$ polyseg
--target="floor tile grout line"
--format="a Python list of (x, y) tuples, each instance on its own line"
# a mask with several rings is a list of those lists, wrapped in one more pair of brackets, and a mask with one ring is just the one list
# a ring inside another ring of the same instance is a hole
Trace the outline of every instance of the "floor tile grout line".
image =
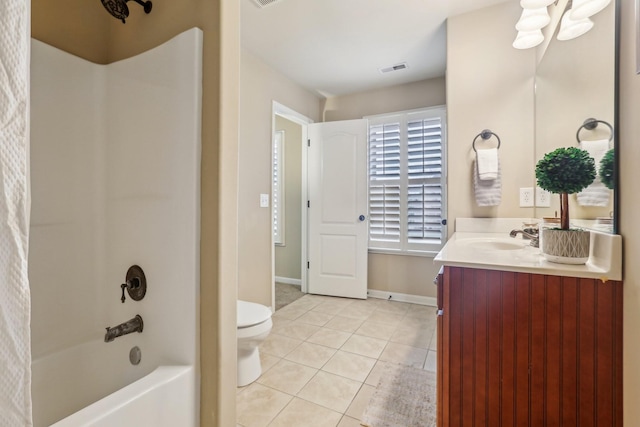
[[(392, 302), (396, 307), (409, 306), (404, 310), (378, 310), (385, 302), (381, 300), (370, 306), (374, 307), (368, 317), (350, 318), (354, 323), (360, 322), (355, 331), (347, 331), (333, 328), (327, 325), (338, 316), (345, 317), (342, 312), (346, 308), (356, 302), (345, 303), (340, 311), (329, 313), (314, 309), (324, 303), (332, 303), (330, 299), (323, 297), (318, 304), (308, 304), (308, 307), (299, 311), (303, 313), (293, 319), (282, 317), (280, 318), (288, 324), (292, 324), (311, 311), (324, 314), (328, 317), (327, 322), (321, 325), (299, 321), (303, 324), (318, 327), (317, 331), (305, 338), (296, 337), (275, 332), (276, 335), (301, 342), (281, 356), (266, 352), (264, 353), (278, 360), (265, 371), (266, 372), (283, 361), (300, 365), (315, 371), (312, 377), (293, 395), (263, 384), (258, 383), (262, 386), (284, 394), (291, 398), (287, 404), (270, 420), (268, 425), (272, 424), (285, 409), (297, 398), (330, 410), (340, 415), (339, 424), (346, 418), (355, 419), (347, 414), (354, 402), (365, 386), (372, 387), (376, 386), (367, 383), (377, 364), (382, 363), (399, 363), (380, 359), (390, 344), (408, 347), (411, 351), (415, 350), (426, 353), (420, 369), (424, 369), (431, 352), (436, 353), (437, 342), (434, 343), (435, 329), (435, 322), (427, 321), (427, 314), (417, 313), (412, 313), (412, 308), (421, 306), (408, 303)], [(353, 395), (344, 411), (340, 412), (299, 396), (300, 392), (321, 372), (359, 383), (358, 391)], [(373, 366), (368, 371), (363, 381), (324, 370), (330, 362), (339, 352), (362, 357), (373, 361)], [(295, 361), (286, 358), (305, 343), (316, 345), (335, 352), (318, 368)], [(366, 322), (377, 323), (389, 323), (370, 319), (377, 310), (380, 317), (391, 315), (390, 319), (396, 318), (390, 335), (386, 338), (379, 336), (369, 336), (358, 332)], [(343, 347), (355, 336), (365, 339), (372, 339), (384, 342), (384, 346), (376, 357), (347, 350)], [(430, 337), (425, 347), (407, 344), (405, 341), (397, 342), (393, 340), (397, 332), (406, 324), (413, 325), (406, 330), (416, 329), (416, 334), (428, 327)], [(340, 332), (349, 335), (337, 348), (309, 341), (316, 334), (322, 330)], [(298, 300), (303, 300), (304, 296)], [(420, 308), (420, 312), (425, 310)]]
[[(341, 412), (336, 411), (335, 409), (329, 408), (321, 404), (314, 402), (313, 402), (298, 395), (307, 384), (312, 381), (313, 377), (312, 377), (302, 388), (295, 396), (299, 398), (314, 404), (333, 411), (336, 412), (340, 413)], [(360, 390), (361, 388), (364, 383), (363, 381), (358, 389), (358, 392), (355, 393), (353, 397), (349, 402), (344, 412), (341, 413), (343, 417), (346, 412), (350, 406)], [(348, 379), (350, 378), (342, 377), (339, 375), (326, 372), (324, 372), (332, 375), (339, 376), (342, 378)], [(320, 371), (319, 369), (314, 376), (315, 377)], [(356, 381), (351, 379), (349, 380)]]
[[(337, 413), (341, 413), (333, 409), (307, 399), (299, 395), (302, 391), (317, 375), (320, 371), (320, 369), (317, 369), (313, 376), (305, 383), (295, 395), (289, 393), (264, 384), (259, 383), (260, 385), (292, 397), (292, 398), (286, 406), (285, 404), (285, 409), (293, 400), (293, 398), (298, 398), (305, 401), (332, 411)], [(353, 400), (353, 398), (347, 406), (347, 411)], [(275, 420), (276, 416), (268, 423), (271, 424)], [(332, 374), (332, 375), (340, 376), (336, 374)], [(344, 412), (340, 414), (344, 415)], [(342, 377), (348, 379), (350, 378)], [(359, 387), (358, 391), (361, 389)], [(361, 383), (361, 385), (365, 383)], [(283, 408), (280, 412), (282, 412)]]

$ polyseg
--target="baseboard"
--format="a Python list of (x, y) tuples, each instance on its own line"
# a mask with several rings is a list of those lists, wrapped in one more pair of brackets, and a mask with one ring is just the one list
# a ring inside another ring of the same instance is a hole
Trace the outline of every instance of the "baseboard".
[(437, 299), (433, 297), (420, 296), (393, 292), (382, 291), (378, 290), (368, 289), (367, 292), (367, 296), (371, 298), (375, 298), (394, 301), (404, 302), (422, 305), (437, 307)]
[(302, 282), (301, 279), (287, 278), (285, 277), (275, 276), (275, 282), (293, 285), (297, 286), (301, 286)]

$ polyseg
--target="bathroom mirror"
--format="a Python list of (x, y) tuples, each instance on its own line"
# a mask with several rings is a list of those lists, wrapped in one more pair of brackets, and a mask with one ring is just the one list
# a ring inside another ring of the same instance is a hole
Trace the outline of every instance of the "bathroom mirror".
[[(547, 153), (559, 147), (580, 146), (577, 136), (583, 143), (582, 148), (603, 149), (603, 144), (595, 141), (610, 140), (608, 148), (614, 149), (614, 153), (618, 153), (617, 122), (617, 63), (618, 59), (617, 34), (617, 18), (618, 0), (614, 0), (603, 10), (590, 18), (594, 23), (593, 28), (585, 34), (572, 40), (562, 41), (557, 39), (558, 28), (553, 33), (553, 37), (537, 65), (535, 81), (535, 164)], [(603, 186), (597, 188), (596, 197), (589, 200), (571, 194), (569, 212), (573, 224), (608, 232), (617, 232), (616, 207), (619, 201), (615, 184), (611, 190)], [(540, 218), (551, 216), (560, 211), (558, 195), (552, 195), (550, 208), (536, 207), (536, 216)], [(601, 121), (595, 129), (581, 128), (585, 121), (591, 118)], [(571, 7), (571, 2), (564, 0), (557, 3), (560, 12)], [(614, 184), (617, 178), (614, 167)], [(601, 165), (596, 164), (597, 171)]]

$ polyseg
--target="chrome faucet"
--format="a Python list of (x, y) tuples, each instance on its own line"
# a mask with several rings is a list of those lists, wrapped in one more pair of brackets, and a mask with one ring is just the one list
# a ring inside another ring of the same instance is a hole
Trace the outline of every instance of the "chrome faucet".
[(128, 334), (135, 332), (141, 333), (143, 330), (143, 320), (140, 315), (136, 315), (135, 317), (117, 326), (113, 327), (106, 327), (105, 342), (111, 342), (115, 340), (115, 338)]
[(518, 234), (522, 234), (523, 239), (527, 239), (530, 240), (530, 246), (538, 248), (539, 246), (539, 235), (537, 229), (527, 229), (527, 231), (515, 229), (510, 232), (510, 237), (515, 238)]

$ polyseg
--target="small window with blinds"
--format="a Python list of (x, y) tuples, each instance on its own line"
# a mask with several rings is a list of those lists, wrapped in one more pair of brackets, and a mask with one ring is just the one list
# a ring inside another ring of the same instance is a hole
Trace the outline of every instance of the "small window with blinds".
[(433, 254), (440, 250), (446, 238), (446, 220), (445, 125), (445, 107), (432, 108), (367, 117), (369, 121), (369, 249), (375, 251)]
[(273, 150), (273, 162), (272, 177), (273, 181), (272, 192), (273, 229), (275, 245), (284, 246), (285, 242), (284, 235), (285, 192), (284, 185), (284, 161), (285, 157), (284, 150), (284, 131), (276, 131), (275, 134)]

